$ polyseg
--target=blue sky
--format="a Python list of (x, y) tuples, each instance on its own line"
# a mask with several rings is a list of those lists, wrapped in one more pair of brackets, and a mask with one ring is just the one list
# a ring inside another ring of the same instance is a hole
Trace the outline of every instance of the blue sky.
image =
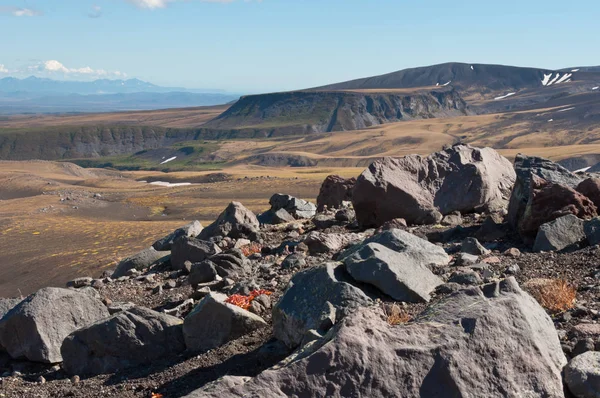
[(404, 68), (453, 61), (505, 64), (551, 68), (600, 64), (598, 29), (600, 3), (596, 0), (581, 0), (577, 2), (524, 0), (485, 1), (395, 0), (67, 0), (0, 0), (0, 77), (12, 75), (21, 77), (33, 74), (61, 79), (78, 79), (133, 77), (163, 85), (218, 89), (240, 92), (262, 92), (303, 88), (395, 71)]

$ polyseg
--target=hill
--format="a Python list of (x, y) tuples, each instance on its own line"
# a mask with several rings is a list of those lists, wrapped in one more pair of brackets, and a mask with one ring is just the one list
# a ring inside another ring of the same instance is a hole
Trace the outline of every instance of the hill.
[(401, 91), (343, 91), (314, 92), (306, 91), (276, 93), (243, 97), (217, 118), (205, 124), (204, 128), (220, 130), (259, 130), (270, 136), (304, 134), (355, 130), (402, 120), (423, 119), (463, 115), (468, 113), (466, 104), (455, 90), (444, 88), (430, 90), (419, 90), (411, 92)]

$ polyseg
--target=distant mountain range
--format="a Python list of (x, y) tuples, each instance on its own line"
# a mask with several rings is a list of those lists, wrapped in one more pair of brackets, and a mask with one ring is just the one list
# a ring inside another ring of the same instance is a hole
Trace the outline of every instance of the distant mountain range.
[(0, 79), (0, 114), (31, 113), (97, 112), (129, 110), (148, 110), (170, 108), (205, 106), (225, 104), (237, 100), (239, 95), (221, 90), (215, 90), (189, 89), (177, 87), (162, 87), (138, 79), (118, 80), (101, 79), (89, 82), (77, 81), (60, 81), (32, 76), (24, 79), (9, 77)]

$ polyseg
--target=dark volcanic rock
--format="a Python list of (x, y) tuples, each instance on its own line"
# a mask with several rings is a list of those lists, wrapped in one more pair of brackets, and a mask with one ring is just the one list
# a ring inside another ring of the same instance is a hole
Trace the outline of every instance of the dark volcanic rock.
[(262, 224), (281, 224), (295, 221), (295, 218), (284, 209), (272, 210), (271, 209), (257, 216), (258, 221)]
[(319, 194), (317, 198), (317, 209), (319, 212), (323, 211), (326, 207), (330, 209), (339, 209), (344, 201), (352, 201), (352, 191), (356, 182), (356, 178), (346, 179), (337, 175), (331, 175), (326, 178), (321, 186)]
[(457, 211), (464, 214), (476, 211), (492, 211), (501, 209), (506, 206), (515, 177), (514, 171), (509, 161), (490, 148), (481, 149), (461, 144), (424, 158), (418, 155), (411, 155), (400, 158), (384, 158), (373, 163), (361, 175), (358, 179), (353, 192), (353, 203), (360, 225), (364, 227), (377, 227), (394, 218), (403, 218), (410, 224), (431, 224), (440, 222), (443, 215)]
[(259, 222), (254, 213), (246, 208), (240, 202), (231, 202), (228, 206), (219, 216), (216, 221), (211, 224), (207, 227), (198, 235), (198, 239), (205, 240), (215, 236), (229, 236), (233, 238), (247, 237), (253, 232), (259, 228)]
[(182, 320), (178, 318), (140, 307), (135, 307), (117, 313), (111, 317), (84, 328), (79, 329), (68, 336), (62, 344), (61, 352), (63, 359), (63, 367), (70, 374), (84, 375), (110, 373), (140, 365), (149, 364), (158, 359), (167, 355), (183, 352), (185, 348), (182, 330)]
[(170, 251), (172, 245), (176, 239), (182, 236), (191, 237), (195, 237), (199, 235), (203, 228), (199, 221), (194, 221), (176, 230), (170, 234), (159, 240), (154, 243), (152, 247), (158, 251)]
[(584, 225), (585, 221), (571, 214), (569, 214), (541, 226), (537, 234), (532, 251), (538, 252), (543, 251), (559, 251), (570, 247), (585, 239)]
[(152, 247), (145, 249), (135, 255), (124, 260), (119, 263), (116, 269), (111, 276), (114, 279), (127, 275), (128, 271), (134, 269), (139, 271), (147, 269), (153, 265), (166, 261), (170, 253), (168, 252), (161, 252), (157, 251)]
[(576, 192), (577, 191), (590, 199), (597, 206), (595, 207), (600, 207), (600, 178), (588, 178), (580, 183), (576, 188)]
[(186, 261), (193, 263), (201, 262), (212, 256), (221, 252), (221, 249), (215, 244), (211, 242), (205, 241), (199, 239), (182, 236), (176, 240), (172, 246), (171, 263), (173, 269), (178, 270), (184, 270)]
[(281, 209), (285, 209), (290, 214), (297, 219), (305, 219), (313, 217), (316, 213), (316, 205), (310, 202), (289, 195), (279, 194), (274, 194), (270, 199), (271, 211), (276, 211)]
[(210, 397), (262, 397), (267, 398), (284, 396), (387, 397), (480, 397), (493, 398), (516, 397), (564, 398), (561, 371), (566, 362), (557, 334), (551, 319), (534, 299), (521, 290), (513, 278), (496, 284), (463, 290), (434, 305), (408, 325), (391, 326), (377, 307), (364, 308), (349, 316), (324, 338), (288, 362), (262, 372), (256, 377), (220, 385), (216, 383), (190, 394), (187, 398)]

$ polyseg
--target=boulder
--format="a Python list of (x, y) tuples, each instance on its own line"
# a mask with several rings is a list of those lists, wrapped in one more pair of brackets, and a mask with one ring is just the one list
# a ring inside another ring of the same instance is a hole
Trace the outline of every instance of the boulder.
[(569, 187), (549, 182), (533, 175), (530, 180), (530, 186), (531, 190), (525, 210), (518, 223), (518, 231), (522, 238), (527, 242), (534, 239), (540, 226), (544, 224), (566, 215), (571, 214), (583, 219), (589, 219), (597, 216), (597, 209), (591, 200)]
[(317, 200), (317, 211), (322, 212), (326, 207), (330, 209), (337, 209), (341, 208), (344, 201), (352, 201), (352, 191), (356, 183), (356, 178), (346, 179), (337, 175), (331, 175), (326, 178), (321, 186)]
[(210, 261), (215, 264), (215, 268), (219, 276), (226, 278), (236, 278), (241, 276), (250, 271), (249, 263), (241, 250), (237, 249), (232, 249), (225, 252), (217, 254), (211, 257), (210, 256)]
[(538, 252), (559, 251), (575, 245), (585, 239), (584, 225), (585, 221), (571, 214), (569, 214), (542, 225), (539, 229), (533, 247), (533, 251)]
[[(384, 293), (397, 301), (418, 303), (430, 301), (430, 294), (438, 286), (444, 282), (431, 272), (423, 263), (427, 261), (428, 252), (419, 252), (408, 250), (397, 252), (377, 243), (368, 243), (341, 260), (345, 265), (347, 271), (355, 280), (375, 286)], [(437, 260), (433, 254), (432, 260)]]
[(441, 221), (442, 216), (457, 211), (463, 214), (478, 211), (494, 211), (504, 208), (507, 204), (515, 177), (515, 173), (509, 161), (490, 148), (481, 149), (461, 144), (457, 144), (450, 148), (424, 158), (418, 155), (411, 155), (400, 158), (386, 158), (374, 162), (360, 175), (354, 188), (352, 200), (359, 224), (363, 227), (380, 227), (384, 222), (397, 218), (403, 218), (410, 224), (433, 224)]
[(600, 390), (600, 352), (594, 351), (588, 351), (572, 359), (564, 369), (565, 381), (571, 393), (577, 398), (598, 398)]
[(336, 218), (334, 214), (319, 214), (312, 218), (313, 225), (314, 224), (316, 229), (321, 230), (327, 229), (337, 224), (337, 222)]
[(128, 272), (133, 269), (140, 271), (145, 270), (156, 264), (168, 261), (170, 252), (165, 252), (157, 251), (152, 247), (145, 249), (135, 255), (124, 260), (119, 263), (116, 269), (110, 277), (114, 279), (127, 275)]
[(84, 375), (93, 375), (111, 373), (137, 366), (151, 364), (156, 360), (169, 355), (183, 352), (185, 348), (182, 330), (182, 321), (178, 318), (141, 307), (134, 307), (91, 325), (75, 331), (64, 340), (61, 349), (63, 360), (63, 367), (69, 374)]
[(507, 232), (505, 227), (503, 223), (503, 217), (497, 213), (493, 213), (488, 216), (484, 221), (479, 229), (475, 234), (475, 237), (479, 240), (485, 242), (492, 242), (501, 239), (506, 236)]
[(312, 218), (316, 213), (317, 207), (312, 203), (289, 195), (279, 194), (274, 194), (270, 199), (271, 210), (276, 211), (280, 209), (285, 209), (290, 214), (297, 219), (305, 219)]
[(184, 321), (183, 330), (186, 345), (189, 350), (202, 352), (216, 348), (230, 341), (234, 340), (262, 327), (266, 327), (267, 323), (259, 316), (234, 305), (226, 303), (227, 296), (219, 293), (210, 293), (201, 300), (191, 313), (187, 315)]
[(292, 222), (296, 220), (288, 211), (284, 209), (272, 210), (271, 209), (261, 214), (257, 217), (258, 221), (262, 224), (270, 224), (274, 225), (287, 223)]
[(452, 295), (427, 310), (410, 324), (391, 326), (379, 307), (361, 308), (341, 322), (323, 338), (281, 365), (266, 370), (253, 378), (212, 384), (209, 388), (188, 394), (188, 398), (254, 397), (271, 398), (284, 396), (311, 397), (482, 397), (490, 398), (529, 397), (564, 398), (561, 371), (566, 362), (557, 334), (551, 319), (535, 300), (520, 289), (513, 278), (499, 283), (466, 289)]
[(155, 242), (152, 246), (155, 250), (160, 251), (170, 251), (173, 243), (177, 239), (182, 236), (189, 237), (195, 237), (199, 235), (203, 228), (199, 221), (194, 221), (176, 230), (170, 234)]
[(259, 222), (254, 213), (238, 202), (231, 202), (228, 206), (219, 216), (217, 220), (204, 229), (197, 237), (201, 240), (207, 240), (212, 237), (217, 236), (230, 237), (235, 239), (248, 237), (259, 228)]
[(305, 254), (301, 253), (292, 253), (283, 260), (281, 264), (282, 269), (300, 269), (305, 267), (307, 263), (306, 262), (306, 258)]
[(337, 252), (352, 243), (356, 243), (364, 238), (363, 234), (349, 233), (344, 234), (336, 233), (326, 233), (315, 231), (313, 231), (305, 236), (304, 242), (308, 247), (311, 254), (332, 253)]
[(446, 226), (456, 226), (460, 225), (464, 222), (460, 213), (450, 213), (452, 214), (445, 215), (441, 221), (440, 224)]
[(398, 229), (391, 229), (370, 237), (359, 244), (346, 250), (340, 257), (342, 259), (349, 256), (354, 252), (371, 243), (376, 243), (396, 252), (403, 253), (406, 257), (411, 259), (410, 261), (419, 266), (427, 266), (431, 264), (438, 265), (445, 265), (449, 263), (450, 259), (443, 248), (433, 244), (408, 232)]
[(217, 279), (218, 274), (216, 269), (216, 265), (210, 260), (206, 260), (201, 262), (192, 264), (188, 280), (192, 286), (196, 286), (202, 283), (212, 282)]
[(371, 298), (359, 288), (345, 270), (343, 265), (338, 263), (327, 263), (296, 274), (291, 280), (286, 291), (273, 308), (273, 331), (276, 338), (283, 342), (289, 347), (294, 348), (301, 344), (304, 336), (308, 331), (313, 329), (325, 333), (336, 321), (342, 318), (358, 307), (372, 303)]
[(600, 178), (588, 178), (580, 183), (575, 189), (580, 193), (588, 198), (593, 202), (595, 206), (600, 208)]
[(527, 207), (532, 189), (531, 183), (533, 175), (550, 183), (559, 185), (570, 188), (574, 188), (581, 182), (581, 178), (572, 173), (560, 165), (549, 160), (539, 157), (532, 157), (521, 154), (517, 154), (515, 158), (514, 165), (516, 176), (514, 187), (511, 194), (508, 210), (507, 220), (513, 228), (518, 228), (520, 222)]
[(192, 263), (196, 263), (201, 262), (210, 257), (221, 252), (221, 249), (214, 243), (190, 237), (183, 236), (177, 239), (176, 239), (172, 246), (171, 257), (171, 267), (176, 270), (181, 270), (185, 269), (185, 262), (188, 261)]
[(107, 308), (101, 301), (88, 294), (76, 290), (57, 288), (43, 288), (29, 296), (15, 307), (0, 320), (0, 345), (5, 348), (11, 357), (17, 359), (27, 359), (34, 362), (51, 363), (57, 363), (62, 361), (60, 350), (64, 338), (74, 331), (109, 316)]
[(354, 222), (356, 218), (356, 214), (354, 210), (351, 208), (344, 207), (346, 208), (339, 209), (335, 214), (335, 220), (342, 223), (350, 223)]

